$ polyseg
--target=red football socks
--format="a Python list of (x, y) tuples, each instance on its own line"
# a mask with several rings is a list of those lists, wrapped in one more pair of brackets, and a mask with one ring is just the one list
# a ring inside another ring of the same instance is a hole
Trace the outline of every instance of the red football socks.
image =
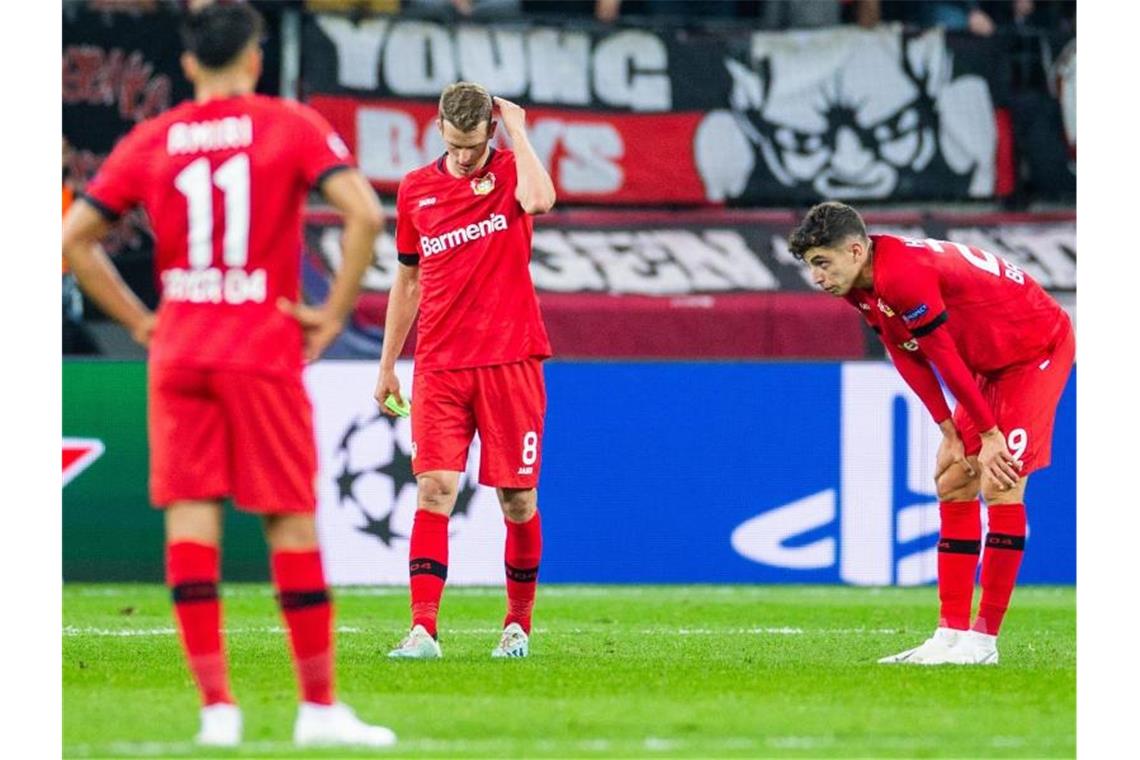
[(997, 635), (1006, 612), (1023, 556), (1027, 522), (1024, 504), (998, 504), (988, 506), (989, 526), (982, 561), (981, 581), (983, 590), (978, 616), (973, 625), (973, 630), (992, 635)]
[(439, 607), (447, 575), (449, 516), (420, 509), (416, 511), (410, 541), (409, 566), (412, 615), (412, 626), (422, 625), (433, 637), (437, 636), (437, 622)]
[(218, 583), (220, 575), (218, 547), (187, 541), (178, 541), (167, 545), (166, 561), (167, 583), (170, 588), (181, 639), (190, 669), (199, 689), (203, 705), (207, 706), (219, 703), (235, 703), (228, 682), (227, 669), (221, 633), (221, 611), (218, 596)]
[(940, 502), (941, 525), (938, 546), (938, 584), (940, 604), (939, 627), (961, 630), (968, 630), (975, 582), (980, 551), (981, 528), (980, 519), (980, 502), (976, 499), (962, 502)]
[(529, 636), (542, 548), (541, 521), (537, 510), (530, 519), (520, 524), (505, 520), (507, 531), (505, 550), (506, 587), (508, 600), (508, 611), (504, 621), (504, 627), (512, 623), (518, 623)]
[(332, 606), (324, 578), (319, 549), (297, 551), (274, 551), (271, 555), (271, 569), (280, 607), (289, 632), (292, 655), (303, 701), (325, 705), (333, 704), (333, 669)]

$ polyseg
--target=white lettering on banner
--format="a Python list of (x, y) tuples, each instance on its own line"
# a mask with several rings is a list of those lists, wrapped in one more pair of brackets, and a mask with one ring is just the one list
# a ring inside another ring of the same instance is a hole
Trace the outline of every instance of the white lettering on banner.
[[(620, 164), (625, 154), (622, 134), (609, 122), (567, 123), (559, 119), (535, 119), (528, 135), (537, 155), (551, 174), (558, 189), (566, 192), (590, 194), (606, 194), (620, 191), (625, 174)], [(398, 183), (407, 172), (425, 164), (445, 151), (442, 139), (433, 121), (429, 121), (421, 130), (411, 115), (397, 108), (361, 107), (356, 112), (357, 153), (362, 171), (372, 181)], [(550, 166), (557, 148), (562, 157), (557, 166)]]
[(464, 80), (482, 83), (492, 94), (499, 94), (505, 97), (514, 97), (525, 93), (527, 82), (527, 70), (522, 64), (526, 57), (522, 32), (494, 28), (471, 26), (461, 26), (456, 35), (456, 41), (459, 69), (464, 72)]
[(337, 49), (337, 82), (342, 87), (371, 91), (383, 88), (399, 96), (436, 97), (445, 85), (457, 80), (480, 81), (494, 94), (526, 98), (535, 103), (590, 105), (590, 85), (600, 104), (640, 111), (669, 111), (672, 106), (672, 89), (668, 71), (668, 52), (663, 40), (650, 32), (629, 30), (603, 36), (592, 53), (590, 34), (543, 27), (521, 31), (474, 25), (450, 26), (422, 21), (399, 21), (389, 26), (386, 20), (367, 21), (355, 26), (346, 19), (317, 15), (317, 24)]
[(670, 110), (672, 106), (671, 95), (671, 83), (667, 71), (667, 52), (661, 40), (650, 32), (628, 30), (604, 37), (596, 47), (593, 71), (595, 90), (600, 100), (612, 105), (626, 106), (634, 110)]
[(531, 84), (530, 99), (536, 103), (556, 103), (584, 106), (590, 104), (590, 80), (589, 76), (590, 42), (588, 35), (556, 29), (536, 29), (527, 34), (527, 61)]
[(357, 23), (347, 18), (317, 14), (315, 23), (333, 41), (337, 56), (337, 78), (341, 86), (357, 89), (372, 90), (378, 87), (378, 66), (385, 36), (389, 26), (388, 19), (376, 19), (362, 20)]
[(356, 113), (357, 153), (360, 167), (367, 178), (376, 181), (399, 182), (406, 173), (426, 163), (419, 145), (417, 124), (411, 116), (401, 111), (390, 109), (359, 107)]
[(530, 267), (533, 281), (538, 290), (573, 293), (577, 292), (606, 290), (606, 280), (588, 255), (583, 255), (568, 239), (565, 232), (558, 230), (536, 230), (533, 235), (532, 246), (534, 253)]
[(531, 266), (534, 283), (539, 289), (566, 292), (594, 291), (659, 295), (673, 295), (699, 292), (745, 290), (776, 290), (779, 282), (737, 230), (710, 229), (697, 233), (686, 230), (619, 231), (615, 232), (544, 230), (535, 234), (533, 241), (534, 255)]
[(623, 185), (624, 175), (620, 162), (624, 157), (624, 144), (621, 134), (611, 124), (597, 123), (593, 124), (573, 124), (564, 126), (562, 139), (566, 153), (559, 165), (557, 173), (560, 189), (572, 193), (614, 193)]
[(504, 231), (508, 228), (505, 215), (494, 213), (487, 218), (476, 223), (457, 228), (434, 237), (421, 236), (420, 241), (422, 254), (425, 258), (474, 240), (480, 239), (498, 231)]
[(458, 79), (452, 40), (447, 30), (438, 24), (415, 21), (395, 23), (383, 52), (383, 69), (387, 86), (394, 94), (409, 96), (430, 94), (437, 97), (444, 87)]
[(175, 155), (211, 151), (237, 149), (251, 146), (253, 138), (253, 130), (251, 117), (247, 115), (239, 117), (228, 117), (216, 120), (201, 122), (176, 122), (167, 129), (167, 151), (169, 155)]
[(163, 299), (174, 302), (240, 304), (248, 302), (263, 303), (267, 297), (267, 277), (265, 269), (257, 269), (250, 272), (240, 269), (223, 269), (213, 268), (187, 270), (179, 268), (168, 269), (162, 273)]

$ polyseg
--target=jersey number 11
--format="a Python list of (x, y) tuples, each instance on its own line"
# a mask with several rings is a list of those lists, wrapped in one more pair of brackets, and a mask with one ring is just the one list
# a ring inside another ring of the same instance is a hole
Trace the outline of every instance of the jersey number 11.
[(191, 268), (199, 270), (209, 268), (213, 260), (213, 185), (221, 189), (224, 198), (225, 226), (223, 242), (223, 262), (228, 267), (242, 267), (247, 263), (250, 219), (250, 182), (249, 159), (247, 153), (238, 153), (223, 163), (211, 174), (210, 161), (205, 157), (197, 159), (189, 164), (175, 177), (174, 185), (187, 200), (188, 226), (188, 260)]

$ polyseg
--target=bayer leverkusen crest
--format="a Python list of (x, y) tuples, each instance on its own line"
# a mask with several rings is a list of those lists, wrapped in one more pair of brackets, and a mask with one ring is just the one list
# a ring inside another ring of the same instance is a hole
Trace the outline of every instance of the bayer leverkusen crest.
[(495, 176), (492, 172), (488, 172), (481, 177), (471, 180), (471, 187), (475, 195), (487, 195), (495, 188)]
[(101, 440), (97, 439), (71, 438), (64, 438), (62, 442), (62, 465), (63, 485), (65, 486), (73, 479), (100, 457), (104, 451), (104, 446)]

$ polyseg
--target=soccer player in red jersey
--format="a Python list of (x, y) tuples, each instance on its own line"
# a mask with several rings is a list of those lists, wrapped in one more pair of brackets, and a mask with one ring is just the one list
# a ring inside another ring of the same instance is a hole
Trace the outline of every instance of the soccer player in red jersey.
[[(936, 456), (935, 476), (941, 521), (938, 549), (939, 624), (934, 636), (918, 647), (879, 661), (921, 664), (997, 664), (996, 641), (1020, 567), (1026, 536), (1025, 490), (1029, 474), (1049, 464), (1055, 411), (1074, 363), (1075, 335), (1067, 314), (1032, 278), (1013, 264), (979, 248), (937, 240), (913, 240), (887, 235), (868, 235), (858, 212), (843, 203), (827, 202), (813, 207), (788, 239), (791, 252), (808, 264), (814, 283), (855, 306), (880, 337), (900, 374), (923, 402), (944, 434)], [(978, 614), (971, 628), (970, 615), (980, 553), (982, 594)], [(982, 552), (979, 493), (987, 505), (989, 528)], [(958, 402), (952, 415), (943, 394), (938, 374)]]
[[(245, 4), (216, 4), (187, 17), (182, 65), (195, 90), (194, 99), (138, 125), (119, 142), (64, 221), (63, 251), (85, 292), (148, 349), (148, 414), (151, 500), (165, 511), (167, 576), (184, 651), (202, 698), (200, 744), (231, 747), (241, 741), (242, 719), (229, 684), (221, 630), (219, 549), (223, 498), (232, 497), (240, 509), (261, 515), (270, 552), (272, 577), (289, 638), (302, 701), (294, 728), (295, 743), (393, 745), (396, 736), (385, 727), (366, 725), (335, 698), (332, 612), (315, 527), (316, 456), (311, 405), (301, 380), (303, 363), (317, 358), (338, 333), (354, 303), (384, 217), (378, 201), (341, 140), (321, 116), (301, 104), (253, 94), (262, 67), (260, 15)], [(302, 213), (306, 195), (314, 186), (345, 215), (344, 261), (323, 307), (298, 304)], [(146, 210), (155, 234), (155, 260), (163, 291), (157, 315), (150, 313), (118, 276), (99, 243), (112, 221), (137, 204)]]
[[(552, 354), (529, 270), (534, 215), (548, 212), (556, 201), (553, 183), (527, 139), (524, 110), (474, 84), (459, 82), (446, 88), (440, 98), (438, 123), (447, 151), (434, 162), (406, 174), (398, 189), (396, 235), (399, 263), (388, 306), (376, 398), (381, 405), (391, 394), (404, 403), (394, 366), (418, 312), (419, 319), (411, 404), (413, 470), (418, 484), (417, 510), (410, 540), (411, 632), (389, 656), (411, 658), (440, 657), (436, 620), (448, 568), (448, 525), (472, 436), (478, 430), (482, 444), (479, 482), (496, 487), (506, 524), (505, 568), (508, 606), (503, 633), (493, 657), (524, 657), (528, 655), (532, 613), (542, 544), (537, 494), (546, 399), (541, 361)], [(489, 146), (496, 127), (492, 106), (497, 106), (514, 151)]]

